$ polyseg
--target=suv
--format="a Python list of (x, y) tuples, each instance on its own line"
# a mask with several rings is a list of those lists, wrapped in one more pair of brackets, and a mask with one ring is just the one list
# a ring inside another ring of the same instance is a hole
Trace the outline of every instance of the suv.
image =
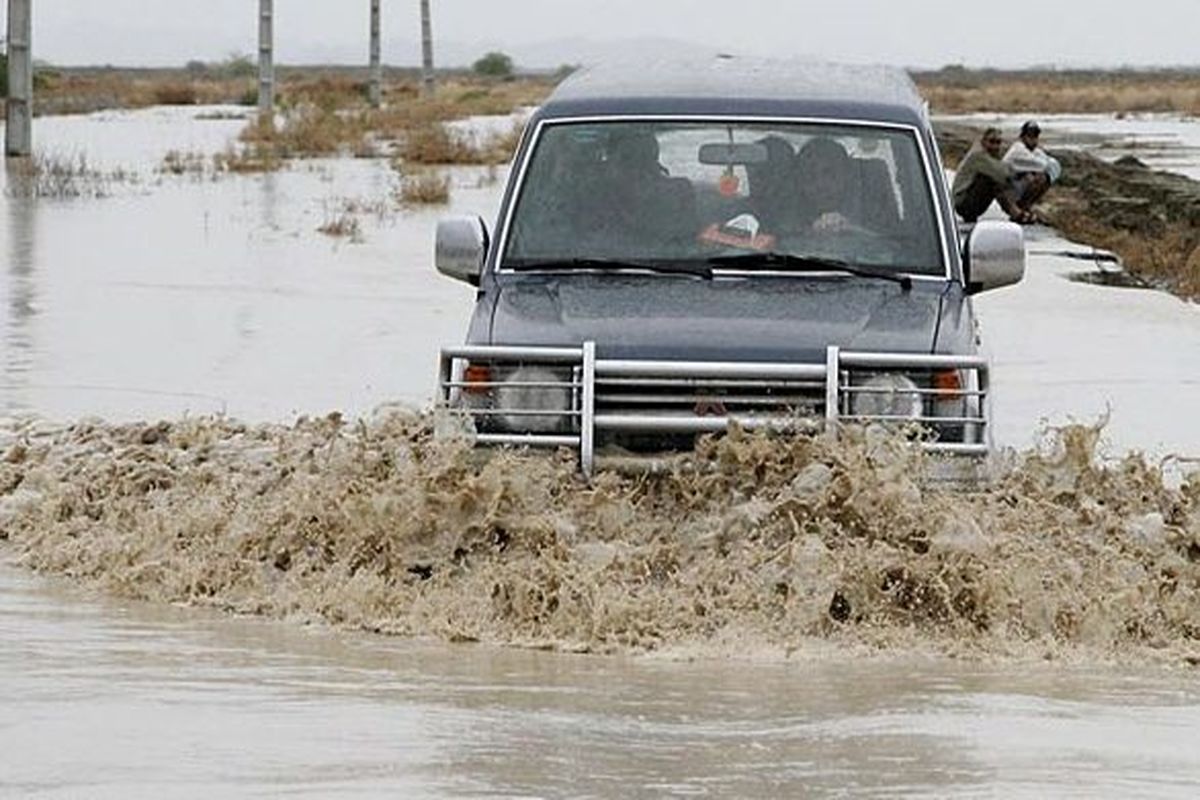
[(835, 429), (838, 420), (895, 423), (920, 431), (922, 445), (932, 451), (979, 456), (989, 452), (988, 363), (980, 354), (971, 294), (1020, 281), (1024, 271), (1023, 233), (1010, 222), (979, 222), (962, 245), (926, 107), (906, 73), (889, 68), (759, 61), (721, 57), (709, 61), (593, 68), (573, 75), (532, 116), (515, 157), (493, 239), (480, 218), (450, 218), (439, 222), (435, 246), (438, 271), (479, 287), (465, 345), (441, 351), (440, 400), (470, 417), (478, 443), (577, 448), (585, 474), (607, 453), (642, 453), (690, 446), (698, 434), (741, 427), (809, 431)]

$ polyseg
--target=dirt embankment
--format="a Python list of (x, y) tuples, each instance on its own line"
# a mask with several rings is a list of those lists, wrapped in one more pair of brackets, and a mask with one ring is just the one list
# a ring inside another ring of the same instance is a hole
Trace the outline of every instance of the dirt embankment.
[[(1047, 221), (1070, 238), (1117, 253), (1129, 271), (1186, 299), (1200, 300), (1200, 183), (1185, 177), (1151, 169), (1130, 156), (1111, 164), (1084, 152), (1064, 150), (1052, 152), (1064, 165), (1063, 179), (1049, 192), (1040, 209)], [(942, 123), (937, 126), (938, 141), (949, 166), (954, 166), (981, 132), (966, 126)]]

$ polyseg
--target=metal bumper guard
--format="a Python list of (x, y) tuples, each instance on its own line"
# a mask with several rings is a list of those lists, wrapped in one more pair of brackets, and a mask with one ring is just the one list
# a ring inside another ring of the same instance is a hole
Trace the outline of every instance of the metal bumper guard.
[[(575, 347), (505, 346), (459, 346), (441, 350), (439, 383), (442, 406), (473, 418), (478, 444), (577, 448), (583, 473), (590, 475), (595, 467), (597, 434), (662, 435), (720, 432), (735, 424), (747, 429), (837, 431), (837, 422), (956, 425), (962, 434), (959, 441), (922, 441), (924, 449), (937, 453), (981, 457), (990, 452), (988, 360), (981, 356), (931, 355), (846, 351), (829, 346), (825, 363), (740, 362), (609, 359), (597, 358), (594, 341)], [(864, 385), (851, 379), (856, 375), (956, 371), (964, 378), (957, 387), (931, 386), (899, 389)], [(630, 400), (662, 400), (663, 394), (617, 396), (625, 407), (614, 407), (597, 388), (650, 386), (659, 391), (665, 385), (686, 391), (690, 409), (628, 408)], [(725, 402), (732, 387), (743, 393), (767, 390), (810, 391), (807, 401), (783, 410), (780, 401), (759, 393), (767, 412), (728, 413)], [(851, 413), (853, 396), (865, 393), (903, 395), (921, 399), (920, 415)], [(520, 393), (524, 401), (497, 403), (472, 401), (472, 397), (493, 396), (499, 392)], [(929, 400), (957, 403), (958, 411), (951, 415), (929, 413)], [(565, 402), (549, 407), (535, 399), (550, 392)], [(523, 379), (513, 371), (538, 367), (535, 380)], [(493, 366), (508, 367), (508, 378), (494, 379)], [(546, 381), (547, 369), (563, 377)], [(471, 367), (487, 367), (484, 373), (469, 374)]]

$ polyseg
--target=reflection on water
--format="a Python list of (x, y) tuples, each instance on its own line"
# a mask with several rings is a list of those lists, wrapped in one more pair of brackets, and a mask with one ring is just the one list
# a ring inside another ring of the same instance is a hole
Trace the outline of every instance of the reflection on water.
[[(7, 268), (4, 276), (3, 333), (4, 350), (0, 388), (0, 407), (7, 413), (30, 410), (26, 404), (24, 383), (31, 369), (34, 350), (32, 324), (35, 314), (36, 289), (34, 280), (36, 203), (23, 199), (12, 199), (6, 204), (6, 228), (0, 243), (7, 256)], [(20, 168), (16, 159), (6, 159), (7, 186), (19, 178), (12, 174)]]

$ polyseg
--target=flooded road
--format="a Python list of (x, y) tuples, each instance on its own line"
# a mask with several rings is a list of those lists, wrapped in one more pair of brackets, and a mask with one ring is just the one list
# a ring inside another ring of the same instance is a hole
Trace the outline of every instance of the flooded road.
[[(951, 660), (803, 642), (787, 659), (730, 645), (730, 658), (586, 656), (396, 639), (147, 603), (123, 603), (9, 566), (0, 570), (0, 797), (402, 796), (407, 797), (1092, 796), (1192, 797), (1200, 780), (1200, 690), (1195, 671), (1106, 665), (1086, 660)], [(232, 119), (195, 120), (195, 110), (153, 110), (39, 121), (35, 140), (58, 153), (84, 152), (97, 171), (123, 171), (102, 199), (29, 201), (4, 195), (0, 231), (0, 415), (141, 420), (219, 413), (251, 421), (289, 422), (297, 415), (340, 410), (352, 419), (388, 402), (424, 406), (432, 393), (436, 348), (461, 339), (472, 290), (436, 275), (431, 265), (432, 222), (446, 212), (493, 216), (500, 189), (482, 169), (455, 169), (451, 209), (399, 210), (388, 202), (397, 178), (385, 162), (349, 160), (306, 161), (273, 176), (161, 176), (154, 171), (169, 150), (217, 153), (245, 123)], [(995, 359), (997, 441), (1023, 449), (1043, 422), (1091, 421), (1109, 410), (1108, 450), (1200, 456), (1200, 310), (1162, 293), (1082, 284), (1070, 276), (1101, 267), (1070, 255), (1087, 249), (1033, 229), (1026, 282), (978, 300), (986, 342)], [(351, 201), (360, 208), (363, 241), (329, 238), (316, 230)]]

